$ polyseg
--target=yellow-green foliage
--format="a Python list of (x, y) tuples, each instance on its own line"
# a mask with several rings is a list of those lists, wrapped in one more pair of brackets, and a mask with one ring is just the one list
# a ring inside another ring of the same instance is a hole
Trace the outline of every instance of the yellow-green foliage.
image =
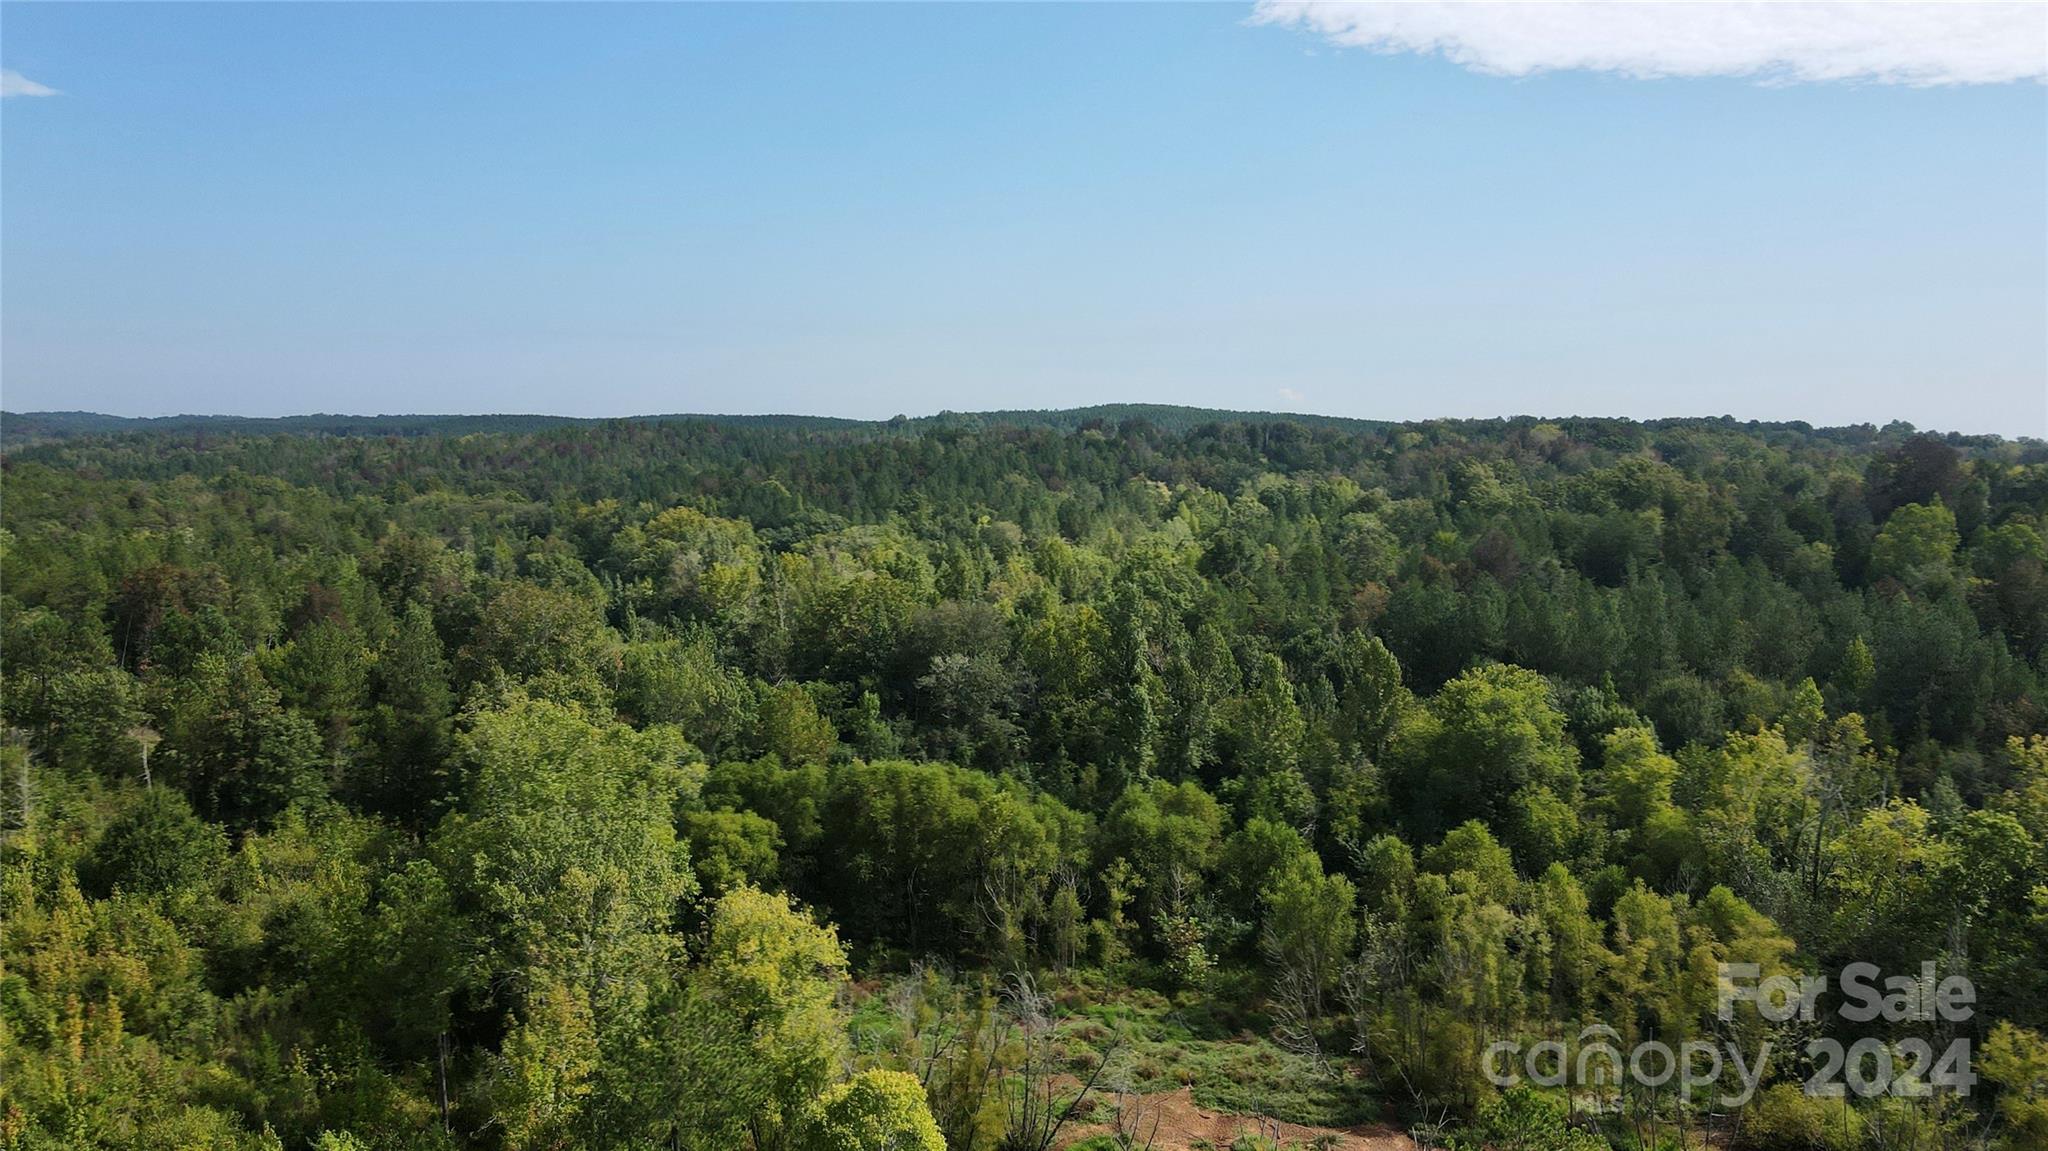
[(1998, 1109), (2010, 1126), (2009, 1141), (2014, 1148), (2048, 1146), (2048, 1039), (2037, 1032), (2002, 1022), (1995, 1025), (1982, 1050), (1982, 1074), (2001, 1086)]
[(927, 1104), (923, 1088), (915, 1077), (902, 1071), (870, 1070), (827, 1089), (806, 1111), (796, 1142), (798, 1151), (945, 1151), (946, 1146)]
[(1830, 1151), (1851, 1151), (1861, 1145), (1863, 1124), (1861, 1116), (1839, 1099), (1827, 1099), (1807, 1094), (1799, 1083), (1782, 1082), (1764, 1090), (1753, 1102), (1743, 1124), (1746, 1142), (1762, 1151), (1807, 1151), (1818, 1147)]

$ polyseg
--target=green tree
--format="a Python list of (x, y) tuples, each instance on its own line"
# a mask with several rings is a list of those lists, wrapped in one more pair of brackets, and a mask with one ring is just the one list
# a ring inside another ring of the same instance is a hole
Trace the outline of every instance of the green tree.
[(1619, 846), (1631, 871), (1648, 878), (1667, 878), (1697, 858), (1698, 849), (1688, 815), (1674, 801), (1674, 785), (1679, 772), (1678, 763), (1658, 748), (1655, 733), (1646, 727), (1626, 727), (1607, 734), (1599, 769), (1588, 782), (1595, 809), (1619, 837)]
[(1315, 798), (1302, 772), (1302, 757), (1308, 729), (1280, 658), (1269, 653), (1261, 660), (1252, 691), (1231, 702), (1225, 722), (1239, 776), (1231, 781), (1243, 817), (1263, 817), (1294, 826), (1305, 826), (1314, 814)]
[(320, 733), (325, 754), (331, 760), (341, 760), (352, 748), (356, 728), (366, 701), (370, 667), (369, 654), (352, 630), (332, 620), (322, 620), (303, 629), (272, 662), (283, 701), (313, 723)]
[(1348, 754), (1377, 760), (1384, 755), (1386, 745), (1408, 700), (1398, 662), (1380, 638), (1355, 630), (1344, 635), (1339, 655), (1343, 683), (1339, 696), (1340, 740)]
[(709, 636), (699, 632), (685, 638), (630, 642), (623, 648), (619, 689), (619, 707), (640, 723), (673, 725), (683, 730), (696, 745), (714, 755), (744, 743), (750, 733), (753, 693), (746, 676), (719, 660)]
[(1312, 853), (1302, 853), (1293, 857), (1269, 878), (1259, 894), (1263, 912), (1261, 948), (1274, 968), (1277, 981), (1301, 999), (1307, 1024), (1321, 1018), (1325, 994), (1333, 985), (1356, 931), (1356, 891), (1350, 880), (1340, 875), (1325, 875)]
[(1142, 885), (1143, 905), (1148, 919), (1163, 912), (1162, 902), (1178, 882), (1191, 894), (1215, 866), (1222, 846), (1226, 821), (1222, 805), (1193, 782), (1173, 784), (1159, 779), (1131, 785), (1104, 816), (1097, 835), (1096, 857), (1104, 864), (1119, 857), (1130, 861)]
[(715, 904), (698, 966), (657, 1013), (651, 1041), (639, 1050), (630, 1084), (650, 1136), (682, 1147), (707, 1151), (746, 1145), (764, 1149), (783, 1147), (811, 1103), (824, 1091), (843, 1054), (846, 1038), (835, 1004), (847, 961), (831, 928), (818, 926), (782, 897), (743, 887), (727, 893)]
[(453, 800), (454, 784), (446, 768), (453, 744), (449, 717), (453, 702), (443, 650), (430, 610), (422, 602), (410, 602), (377, 657), (371, 677), (371, 707), (366, 727), (369, 750), (347, 790), (364, 807), (416, 828), (426, 826)]
[(188, 898), (204, 892), (227, 858), (227, 840), (218, 828), (197, 818), (184, 799), (168, 788), (144, 791), (130, 808), (110, 824), (78, 867), (82, 888), (101, 898), (118, 890), (141, 895), (182, 895)]
[(615, 655), (616, 637), (605, 623), (600, 605), (579, 592), (520, 581), (506, 584), (484, 606), (476, 629), (459, 662), (468, 683), (486, 682), (499, 673), (534, 694), (599, 710), (608, 709), (616, 676)]
[(1514, 836), (1509, 845), (1533, 859), (1550, 859), (1552, 849), (1522, 812), (1539, 788), (1549, 793), (1549, 801), (1568, 810), (1580, 797), (1579, 756), (1547, 682), (1534, 672), (1505, 665), (1487, 665), (1465, 673), (1445, 685), (1424, 711), (1405, 720), (1393, 738), (1391, 787), (1404, 829), (1415, 838), (1433, 839), (1450, 826), (1475, 817)]
[(1454, 888), (1471, 892), (1494, 904), (1506, 905), (1514, 899), (1519, 886), (1513, 856), (1509, 849), (1498, 842), (1483, 823), (1475, 820), (1465, 823), (1447, 833), (1441, 841), (1424, 852), (1421, 860), (1422, 870), (1451, 878)]
[(765, 752), (776, 755), (786, 764), (809, 764), (823, 762), (837, 745), (837, 733), (830, 721), (823, 716), (807, 690), (800, 683), (786, 682), (774, 686), (762, 685), (758, 693), (756, 744)]
[[(541, 1029), (534, 1051), (545, 1049), (547, 1029), (589, 1026), (601, 1048), (635, 1032), (650, 1000), (665, 988), (678, 943), (667, 930), (696, 884), (672, 818), (678, 800), (693, 793), (701, 770), (688, 767), (688, 745), (673, 729), (632, 730), (621, 725), (594, 723), (573, 708), (549, 701), (525, 700), (476, 716), (460, 750), (470, 783), (466, 805), (436, 832), (434, 849), (459, 905), (470, 909), (476, 935), (473, 960), (485, 985), (510, 985), (523, 1005), (518, 1018)], [(530, 997), (544, 993), (552, 998), (537, 1004)]]
[(692, 810), (680, 813), (678, 830), (687, 842), (692, 869), (707, 893), (715, 897), (739, 887), (770, 882), (776, 877), (782, 840), (775, 823), (753, 812)]
[(263, 824), (291, 806), (313, 802), (326, 794), (319, 735), (310, 722), (282, 706), (278, 691), (265, 678), (254, 656), (229, 659), (210, 653), (199, 658), (191, 674), (173, 688), (163, 748), (158, 753), (166, 775), (178, 783), (201, 815), (240, 830)]
[(1955, 516), (1939, 499), (1930, 504), (1907, 504), (1892, 511), (1872, 545), (1871, 570), (1876, 577), (1893, 579), (1917, 592), (1933, 592), (1945, 587), (1953, 580), (1954, 557), (1960, 543)]

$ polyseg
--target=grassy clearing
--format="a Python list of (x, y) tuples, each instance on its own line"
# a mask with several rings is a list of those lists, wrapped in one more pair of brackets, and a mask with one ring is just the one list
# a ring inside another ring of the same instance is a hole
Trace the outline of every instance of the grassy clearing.
[(1126, 991), (1089, 1007), (1063, 1027), (1081, 1061), (1091, 1066), (1121, 1027), (1126, 1048), (1117, 1057), (1125, 1076), (1118, 1085), (1140, 1093), (1167, 1092), (1188, 1086), (1196, 1103), (1204, 1107), (1241, 1114), (1262, 1114), (1293, 1123), (1316, 1126), (1348, 1126), (1376, 1119), (1379, 1108), (1364, 1084), (1348, 1075), (1345, 1060), (1331, 1060), (1326, 1070), (1307, 1057), (1285, 1050), (1248, 1026), (1227, 1030), (1199, 998), (1176, 1004), (1150, 993)]
[[(1266, 1036), (1267, 1021), (1260, 1015), (1226, 1007), (1231, 998), (1186, 992), (1171, 997), (1143, 987), (1115, 986), (1095, 972), (1076, 971), (1047, 985), (1061, 1017), (1056, 1030), (1065, 1072), (1084, 1081), (1107, 1052), (1112, 1062), (1096, 1086), (1105, 1097), (1114, 1090), (1150, 1094), (1189, 1089), (1196, 1105), (1217, 1111), (1264, 1116), (1306, 1126), (1345, 1127), (1377, 1120), (1382, 1112), (1370, 1088), (1353, 1074), (1349, 1059), (1333, 1058), (1320, 1068), (1314, 1059), (1282, 1049)], [(894, 1048), (904, 1031), (882, 984), (869, 983), (854, 1008), (853, 1032), (860, 1047), (875, 1055)]]

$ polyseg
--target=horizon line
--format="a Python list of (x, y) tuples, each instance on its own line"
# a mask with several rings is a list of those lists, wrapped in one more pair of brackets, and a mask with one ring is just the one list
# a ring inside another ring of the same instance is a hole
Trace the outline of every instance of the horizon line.
[(0, 409), (0, 420), (29, 418), (82, 417), (138, 423), (158, 423), (183, 420), (276, 422), (324, 419), (339, 420), (526, 419), (577, 423), (745, 420), (820, 420), (856, 425), (886, 426), (897, 421), (916, 422), (956, 417), (1072, 414), (1112, 408), (1159, 409), (1215, 414), (1220, 417), (1256, 417), (1267, 420), (1308, 419), (1391, 426), (1416, 426), (1437, 423), (1600, 421), (1641, 424), (1684, 422), (1715, 422), (1824, 431), (1870, 428), (1882, 431), (1902, 423), (1916, 434), (1974, 437), (1989, 436), (2016, 442), (2048, 440), (2048, 428), (2038, 434), (1922, 427), (1902, 419), (1825, 424), (1801, 418), (1743, 418), (1728, 412), (1642, 416), (1577, 413), (1566, 414), (1512, 413), (1478, 416), (1447, 415), (1405, 419), (1293, 410), (1220, 408), (1158, 401), (1107, 401), (1068, 407), (963, 409), (946, 408), (923, 414), (898, 413), (887, 417), (846, 416), (816, 412), (646, 412), (611, 415), (582, 415), (529, 411), (296, 412), (278, 415), (254, 415), (232, 412), (180, 412), (157, 415), (130, 415), (86, 409), (41, 409), (22, 411)]

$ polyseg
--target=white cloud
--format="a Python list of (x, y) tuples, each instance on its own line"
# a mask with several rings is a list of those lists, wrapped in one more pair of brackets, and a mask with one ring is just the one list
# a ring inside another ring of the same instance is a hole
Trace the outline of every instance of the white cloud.
[(59, 94), (57, 90), (32, 80), (11, 69), (0, 70), (0, 97), (28, 96), (33, 97), (51, 96)]
[(1279, 387), (1277, 391), (1280, 398), (1286, 403), (1298, 405), (1305, 400), (1304, 394), (1296, 389), (1289, 387)]
[(1311, 31), (1333, 43), (1388, 54), (1434, 54), (1480, 73), (1515, 76), (1558, 70), (1610, 72), (1637, 78), (1740, 76), (1771, 82), (1863, 81), (1921, 86), (2010, 82), (2048, 77), (2048, 5), (2037, 3), (1970, 3), (1770, 2), (1667, 4), (1617, 0), (1576, 0), (1554, 3), (1338, 3), (1291, 0), (1259, 0), (1252, 22)]

